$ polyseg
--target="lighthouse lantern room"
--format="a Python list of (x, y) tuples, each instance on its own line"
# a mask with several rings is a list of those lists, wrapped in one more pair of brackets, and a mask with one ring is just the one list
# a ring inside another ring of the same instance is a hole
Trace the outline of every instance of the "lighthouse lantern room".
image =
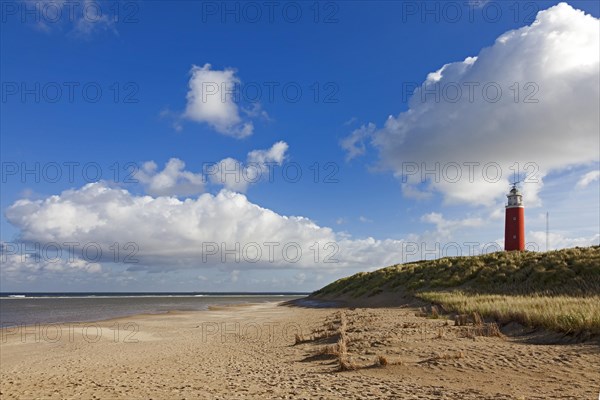
[(522, 195), (517, 188), (516, 183), (514, 183), (512, 188), (507, 196), (508, 200), (505, 212), (505, 251), (523, 251), (525, 247), (524, 218), (524, 208), (522, 200)]

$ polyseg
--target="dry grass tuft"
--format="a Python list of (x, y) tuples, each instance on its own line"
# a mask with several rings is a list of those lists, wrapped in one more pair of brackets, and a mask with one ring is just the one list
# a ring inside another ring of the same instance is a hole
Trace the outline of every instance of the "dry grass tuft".
[(344, 338), (340, 338), (337, 344), (338, 353), (339, 355), (343, 355), (347, 354), (347, 343), (345, 339)]
[(314, 332), (312, 336), (311, 335), (311, 340), (314, 341), (322, 339), (325, 339), (336, 335), (338, 333), (334, 332), (326, 331), (320, 330), (322, 331), (318, 331)]
[(322, 347), (317, 351), (317, 355), (335, 356), (338, 360), (338, 371), (345, 371), (356, 370), (358, 367), (348, 354), (348, 344), (350, 341), (349, 337), (346, 331), (348, 326), (348, 321), (345, 313), (339, 313), (334, 321), (329, 321), (326, 327), (329, 330), (324, 333), (328, 336), (338, 335), (338, 342), (334, 345), (329, 345)]
[(342, 313), (340, 316), (340, 322), (339, 331), (341, 332), (345, 332), (347, 329), (347, 318), (345, 313)]
[(505, 338), (501, 331), (496, 323), (489, 323), (479, 326), (475, 326), (469, 330), (471, 330), (473, 336), (494, 337)]
[(426, 318), (437, 319), (439, 318), (441, 313), (439, 309), (436, 305), (432, 305), (429, 309), (426, 307), (420, 307), (418, 312), (415, 313), (415, 316), (420, 317)]
[(436, 337), (434, 338), (439, 339), (443, 339), (444, 337), (444, 329), (442, 328), (438, 328)]
[(352, 371), (358, 369), (358, 367), (354, 361), (348, 356), (344, 355), (346, 356), (341, 356), (338, 358), (339, 364), (339, 371)]
[(473, 324), (476, 326), (480, 326), (484, 325), (483, 319), (482, 318), (480, 314), (476, 312), (473, 312), (472, 315)]
[(465, 357), (463, 352), (462, 351), (458, 351), (454, 353), (437, 353), (432, 357), (421, 362), (429, 362), (443, 360), (452, 360), (461, 359)]
[(464, 314), (460, 314), (455, 317), (455, 326), (464, 326), (468, 324), (468, 315)]
[(377, 366), (381, 366), (383, 367), (388, 365), (389, 363), (388, 358), (382, 355), (380, 355), (377, 357), (376, 364)]
[(333, 345), (327, 345), (322, 347), (318, 350), (317, 355), (338, 356), (339, 354), (339, 349), (337, 345), (337, 344)]

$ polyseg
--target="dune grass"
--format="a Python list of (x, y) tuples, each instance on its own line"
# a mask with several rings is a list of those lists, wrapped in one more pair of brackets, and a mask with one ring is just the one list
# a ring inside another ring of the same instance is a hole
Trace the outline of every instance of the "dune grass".
[(586, 334), (596, 335), (600, 334), (600, 295), (580, 297), (567, 296), (527, 295), (473, 294), (467, 294), (457, 291), (451, 292), (426, 292), (415, 295), (430, 302), (443, 305), (446, 310), (464, 314), (469, 314), (475, 312), (503, 323), (514, 321), (530, 327), (540, 327), (559, 332), (574, 334)]
[(581, 295), (600, 294), (600, 245), (582, 248), (572, 248), (540, 253), (536, 252), (497, 252), (480, 256), (449, 257), (433, 260), (426, 260), (387, 267), (369, 273), (363, 272), (336, 281), (315, 292), (314, 297), (346, 295), (353, 297), (372, 296), (382, 292), (397, 291), (412, 292), (458, 288), (464, 292), (478, 293), (521, 294), (543, 293), (556, 295), (561, 294), (577, 296)]
[(541, 327), (559, 332), (578, 334), (583, 333), (600, 334), (600, 246), (582, 247), (540, 253), (536, 252), (499, 252), (478, 256), (452, 257), (395, 265), (367, 273), (363, 272), (334, 282), (313, 293), (316, 298), (334, 299), (339, 296), (357, 298), (372, 296), (382, 293), (401, 293), (442, 305), (446, 310), (461, 313), (476, 313), (495, 319), (501, 323), (515, 321), (527, 326)]

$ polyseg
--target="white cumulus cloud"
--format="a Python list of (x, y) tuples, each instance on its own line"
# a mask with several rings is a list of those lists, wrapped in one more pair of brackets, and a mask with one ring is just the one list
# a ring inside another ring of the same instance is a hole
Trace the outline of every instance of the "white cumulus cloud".
[(203, 67), (193, 66), (190, 71), (191, 77), (189, 83), (189, 90), (187, 94), (187, 105), (183, 116), (191, 120), (208, 124), (219, 133), (238, 138), (242, 138), (252, 135), (254, 127), (252, 121), (244, 121), (240, 115), (239, 105), (235, 101), (234, 94), (240, 82), (233, 69), (215, 70), (211, 69), (211, 65), (207, 63)]
[(185, 166), (184, 162), (176, 158), (171, 158), (166, 164), (162, 171), (158, 171), (158, 166), (154, 161), (150, 161), (143, 163), (140, 169), (136, 172), (135, 176), (145, 187), (147, 193), (154, 196), (188, 196), (198, 194), (204, 192), (204, 178), (202, 173), (195, 173), (184, 170)]
[(137, 196), (123, 189), (110, 187), (101, 182), (91, 184), (40, 200), (19, 200), (6, 209), (6, 219), (20, 230), (20, 240), (26, 242), (49, 243), (97, 243), (102, 249), (106, 259), (94, 260), (99, 263), (112, 262), (113, 252), (109, 249), (114, 243), (125, 244), (132, 242), (138, 246), (133, 258), (138, 262), (130, 265), (129, 270), (163, 270), (224, 265), (249, 268), (336, 268), (382, 266), (402, 258), (402, 241), (366, 239), (356, 240), (317, 224), (305, 217), (285, 216), (251, 203), (244, 195), (225, 190), (216, 195), (206, 194), (183, 200), (172, 197)]
[[(502, 34), (492, 46), (482, 49), (476, 57), (468, 57), (463, 61), (446, 64), (437, 71), (430, 73), (424, 83), (416, 89), (409, 101), (409, 109), (396, 116), (390, 116), (383, 126), (371, 134), (371, 144), (378, 150), (381, 166), (391, 171), (404, 182), (403, 192), (412, 197), (425, 197), (427, 192), (440, 192), (446, 202), (493, 206), (504, 196), (517, 168), (531, 178), (522, 185), (528, 207), (540, 205), (539, 194), (545, 176), (549, 173), (598, 161), (600, 144), (599, 132), (600, 84), (598, 19), (563, 3), (539, 12), (533, 24)], [(352, 133), (343, 144), (351, 158), (362, 153), (363, 129)], [(461, 167), (458, 173), (455, 163)]]
[(595, 170), (587, 173), (580, 178), (576, 185), (579, 188), (584, 188), (591, 184), (592, 183), (599, 180), (600, 176), (600, 172), (599, 170)]
[(263, 150), (254, 150), (248, 153), (246, 162), (244, 163), (232, 158), (226, 158), (208, 168), (207, 174), (212, 183), (222, 185), (227, 189), (242, 193), (246, 192), (249, 185), (256, 183), (263, 179), (269, 179), (271, 172), (271, 168), (277, 165), (281, 166), (285, 159), (287, 151), (289, 147), (287, 143), (283, 141), (278, 141), (271, 148)]
[(349, 136), (343, 139), (340, 143), (342, 148), (347, 151), (346, 160), (348, 161), (358, 156), (365, 154), (366, 150), (366, 146), (365, 141), (375, 132), (376, 128), (375, 124), (369, 123), (368, 125), (364, 125), (359, 128), (355, 129)]
[(268, 178), (271, 173), (271, 168), (284, 162), (289, 145), (285, 142), (281, 141), (275, 143), (268, 149), (253, 150), (248, 153), (246, 163), (229, 157), (215, 163), (204, 163), (202, 172), (192, 172), (185, 169), (186, 165), (183, 161), (177, 158), (171, 158), (161, 171), (155, 161), (145, 161), (136, 172), (135, 177), (143, 186), (146, 193), (156, 197), (163, 196), (189, 197), (205, 192), (205, 183), (209, 181), (213, 184), (222, 186), (227, 189), (238, 192), (246, 192), (249, 186)]

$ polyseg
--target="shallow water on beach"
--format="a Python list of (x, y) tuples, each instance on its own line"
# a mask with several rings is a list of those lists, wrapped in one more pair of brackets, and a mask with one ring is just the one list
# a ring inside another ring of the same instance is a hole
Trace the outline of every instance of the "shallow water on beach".
[(25, 324), (30, 325), (36, 324), (95, 321), (140, 314), (148, 314), (164, 313), (170, 311), (193, 311), (206, 310), (209, 306), (220, 305), (287, 301), (304, 297), (305, 294), (188, 294), (115, 293), (91, 294), (79, 293), (75, 294), (3, 294), (0, 298), (0, 327), (7, 327)]

